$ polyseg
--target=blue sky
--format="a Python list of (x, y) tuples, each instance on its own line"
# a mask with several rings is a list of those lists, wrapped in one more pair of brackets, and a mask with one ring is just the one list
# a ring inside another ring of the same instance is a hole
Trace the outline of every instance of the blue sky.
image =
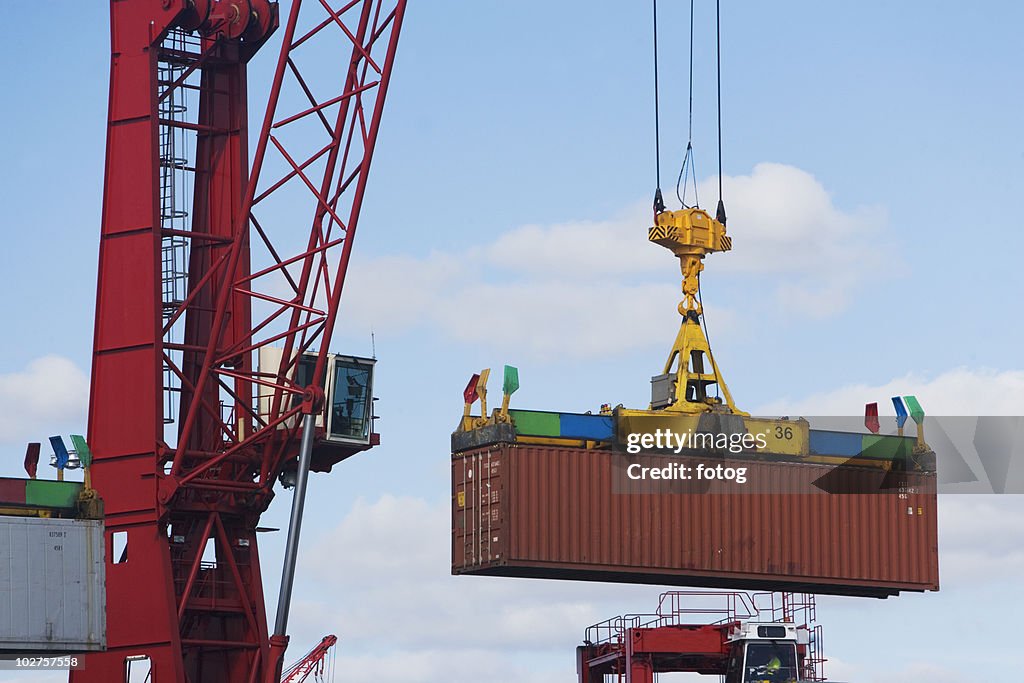
[[(641, 406), (675, 334), (678, 270), (672, 258), (644, 240), (654, 186), (650, 6), (597, 1), (472, 3), (438, 0), (410, 4), (334, 348), (367, 354), (375, 331), (383, 445), (312, 484), (293, 634), (296, 652), (328, 631), (338, 632), (349, 671), (378, 670), (378, 680), (436, 681), (441, 660), (463, 662), (454, 680), (513, 680), (487, 667), (501, 661), (522, 680), (571, 680), (573, 645), (592, 621), (654, 606), (658, 589), (447, 578), (448, 435), (460, 415), (460, 392), (469, 374), (486, 366), (519, 365), (523, 385), (517, 405), (582, 411), (607, 402)], [(739, 406), (860, 412), (863, 400), (887, 400), (889, 386), (907, 386), (931, 412), (1020, 414), (1024, 399), (1016, 302), (1024, 288), (1019, 259), (1024, 242), (1019, 211), (1024, 169), (1022, 61), (1017, 35), (1024, 9), (1014, 2), (805, 3), (722, 3), (724, 170), (734, 253), (709, 257), (702, 285), (715, 354)], [(18, 476), (24, 441), (83, 429), (91, 342), (109, 62), (107, 4), (50, 1), (12, 5), (0, 30), (0, 52), (6, 65), (2, 130), (5, 248), (0, 256), (6, 336), (0, 361), (0, 475)], [(840, 672), (861, 681), (924, 680), (957, 683), (995, 677), (1003, 647), (988, 632), (908, 634), (905, 624), (974, 623), (1005, 607), (1011, 573), (1022, 567), (1024, 508), (1012, 497), (960, 496), (943, 499), (943, 592), (880, 602), (825, 600), (819, 613)], [(661, 1), (663, 189), (670, 198), (685, 142), (688, 3)], [(704, 204), (714, 206), (713, 3), (698, 2), (694, 148)], [(250, 66), (251, 116), (260, 114), (276, 42)], [(431, 630), (431, 617), (454, 620), (433, 639), (394, 634), (381, 612), (408, 611), (411, 629)], [(270, 536), (263, 550), (268, 593), (275, 594), (281, 539)], [(285, 526), (287, 493), (269, 511), (267, 526)], [(894, 642), (901, 648), (875, 655), (874, 644)], [(982, 533), (970, 520), (983, 520), (999, 534)], [(501, 633), (490, 642), (471, 633)], [(387, 670), (387, 660), (414, 664)]]

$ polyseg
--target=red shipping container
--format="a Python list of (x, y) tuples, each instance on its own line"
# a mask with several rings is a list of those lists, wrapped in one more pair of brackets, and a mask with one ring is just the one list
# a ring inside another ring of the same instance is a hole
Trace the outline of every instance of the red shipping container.
[[(452, 573), (741, 589), (792, 590), (813, 593), (886, 597), (904, 591), (938, 590), (937, 522), (934, 472), (907, 474), (908, 489), (883, 493), (825, 493), (813, 484), (834, 467), (796, 462), (746, 461), (749, 479), (760, 484), (745, 490), (733, 482), (713, 482), (704, 493), (671, 493), (655, 486), (645, 489), (653, 492), (623, 493), (623, 454), (605, 450), (501, 444), (452, 455), (453, 499)], [(877, 470), (850, 468), (853, 477), (885, 475)]]

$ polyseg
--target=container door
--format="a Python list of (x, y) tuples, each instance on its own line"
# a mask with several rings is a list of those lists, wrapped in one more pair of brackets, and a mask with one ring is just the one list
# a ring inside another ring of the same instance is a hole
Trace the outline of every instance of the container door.
[(453, 459), (453, 568), (470, 568), (497, 562), (503, 557), (504, 535), (501, 525), (501, 507), (502, 489), (500, 452), (490, 451), (471, 454)]

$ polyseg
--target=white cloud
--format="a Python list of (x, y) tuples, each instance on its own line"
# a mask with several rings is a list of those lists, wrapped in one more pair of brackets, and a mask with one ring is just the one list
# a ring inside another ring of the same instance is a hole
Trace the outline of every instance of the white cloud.
[[(972, 683), (976, 680), (960, 672), (932, 664), (920, 662), (912, 662), (902, 665), (898, 670), (883, 672), (869, 670), (863, 664), (855, 665), (829, 657), (826, 666), (828, 679), (836, 681), (857, 681), (861, 683)], [(884, 653), (891, 656), (892, 653)]]
[(475, 250), (487, 264), (494, 267), (529, 272), (547, 279), (553, 272), (570, 279), (599, 283), (611, 276), (641, 273), (671, 273), (671, 260), (662, 248), (647, 243), (646, 236), (651, 214), (648, 204), (644, 202), (627, 208), (617, 216), (605, 221), (574, 221), (547, 226), (539, 225), (526, 225), (502, 234), (490, 244)]
[(927, 414), (940, 416), (971, 415), (1020, 415), (1024, 405), (1024, 371), (1011, 370), (1005, 371), (957, 368), (932, 377), (915, 374), (908, 374), (879, 385), (856, 384), (798, 399), (783, 398), (761, 406), (754, 413), (776, 415), (784, 414), (814, 416), (849, 415), (852, 407), (862, 406), (868, 402), (880, 402), (880, 410), (886, 410), (889, 397), (900, 395), (916, 395)]
[[(369, 326), (382, 335), (425, 329), (457, 342), (525, 353), (538, 357), (593, 357), (646, 347), (656, 340), (662, 345), (668, 344), (679, 321), (676, 309), (679, 297), (671, 259), (646, 243), (642, 236), (645, 219), (639, 217), (599, 223), (574, 223), (546, 227), (528, 226), (503, 234), (490, 244), (475, 245), (459, 253), (434, 252), (419, 258), (401, 254), (353, 260), (343, 314), (354, 326)], [(659, 260), (663, 278), (644, 277), (645, 273), (657, 272)], [(615, 254), (626, 256), (617, 263)]]
[(556, 662), (547, 670), (540, 670), (527, 656), (495, 656), (494, 651), (482, 650), (423, 650), (412, 652), (403, 652), (401, 656), (346, 653), (342, 651), (337, 657), (335, 669), (344, 673), (344, 680), (361, 681), (373, 681), (377, 683), (477, 683), (485, 681), (489, 683), (517, 683), (524, 680), (533, 683), (564, 683), (575, 680), (575, 668), (572, 650), (567, 652), (560, 665)]
[[(884, 230), (887, 224), (886, 212), (881, 207), (861, 206), (849, 212), (838, 208), (823, 185), (809, 173), (791, 166), (774, 163), (759, 163), (749, 176), (724, 177), (723, 183), (734, 249), (727, 257), (715, 262), (715, 268), (727, 272), (773, 275), (778, 278), (773, 294), (777, 300), (786, 301), (789, 308), (816, 317), (828, 316), (845, 308), (849, 296), (865, 279), (868, 272), (879, 274), (887, 266), (892, 270), (896, 258)], [(713, 180), (707, 180), (702, 191), (703, 196), (715, 196)]]
[[(640, 284), (606, 288), (582, 282), (548, 281), (501, 284), (483, 284), (471, 290), (464, 290), (437, 304), (436, 313), (439, 325), (453, 338), (467, 344), (492, 344), (510, 350), (521, 348), (540, 357), (593, 357), (618, 353), (648, 346), (653, 342), (668, 347), (680, 320), (675, 310), (677, 299), (671, 287), (657, 284)], [(479, 302), (496, 302), (493, 306), (481, 306)]]
[[(651, 217), (647, 202), (638, 202), (606, 220), (522, 226), (459, 250), (416, 255), (397, 253), (353, 260), (346, 289), (345, 316), (351, 323), (393, 334), (425, 329), (455, 341), (544, 356), (596, 357), (669, 343), (679, 322), (675, 308), (680, 298), (678, 266), (666, 251), (647, 242), (645, 236)], [(786, 300), (813, 317), (833, 313), (844, 308), (848, 295), (888, 252), (878, 246), (886, 220), (882, 210), (861, 207), (849, 213), (836, 207), (824, 187), (807, 172), (781, 164), (758, 164), (750, 175), (723, 178), (735, 251), (709, 257), (708, 271), (752, 278), (752, 296)], [(731, 316), (712, 301), (716, 329), (729, 328)]]
[(868, 683), (973, 683), (977, 680), (974, 676), (931, 664), (916, 662), (907, 665), (899, 670), (890, 673), (876, 674), (867, 678)]
[[(295, 606), (297, 623), (320, 624), (336, 621), (354, 648), (370, 647), (384, 643), (417, 651), (440, 649), (468, 650), (506, 648), (554, 652), (573, 648), (582, 638), (584, 628), (610, 616), (595, 597), (604, 592), (595, 584), (475, 577), (451, 577), (449, 544), (451, 517), (448, 500), (434, 505), (420, 498), (385, 496), (372, 503), (360, 499), (336, 528), (311, 544), (312, 549), (305, 554), (302, 575), (315, 577), (316, 585), (344, 587), (337, 603), (322, 592), (315, 599), (301, 600)], [(616, 590), (618, 598), (631, 594), (644, 596), (641, 605), (656, 599), (657, 589), (631, 587)], [(401, 614), (401, 629), (395, 629), (394, 615)]]
[(940, 583), (947, 588), (962, 588), (1021, 576), (1024, 572), (1024, 499), (1014, 495), (946, 495), (939, 498)]
[(36, 440), (53, 433), (55, 426), (65, 423), (77, 423), (80, 429), (84, 429), (89, 390), (88, 376), (71, 361), (61, 356), (48, 355), (31, 361), (24, 369), (0, 376), (0, 443), (14, 443), (31, 440)]
[[(888, 220), (880, 207), (859, 207), (849, 213), (835, 206), (830, 195), (821, 183), (804, 170), (778, 163), (759, 163), (748, 176), (725, 176), (723, 180), (730, 230), (734, 240), (734, 252), (716, 268), (748, 272), (795, 273), (810, 271), (823, 275), (837, 266), (850, 266), (877, 252), (877, 239)], [(705, 195), (711, 194), (713, 179), (705, 182)]]
[(829, 680), (842, 681), (854, 680), (857, 676), (857, 671), (856, 667), (842, 660), (830, 655), (826, 651), (825, 656), (827, 657), (826, 668), (826, 674)]

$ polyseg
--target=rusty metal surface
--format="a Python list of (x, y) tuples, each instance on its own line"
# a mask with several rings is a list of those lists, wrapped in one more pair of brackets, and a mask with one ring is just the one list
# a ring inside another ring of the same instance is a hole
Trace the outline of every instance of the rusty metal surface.
[(828, 469), (823, 466), (784, 462), (751, 462), (750, 476), (785, 493), (738, 493), (724, 485), (711, 487), (707, 493), (615, 493), (613, 459), (623, 456), (607, 451), (505, 444), (460, 454), (452, 457), (453, 493), (452, 573), (753, 589), (794, 590), (831, 594), (884, 597), (904, 591), (938, 590), (937, 526), (934, 475), (917, 477), (915, 493), (827, 494), (811, 485)]

